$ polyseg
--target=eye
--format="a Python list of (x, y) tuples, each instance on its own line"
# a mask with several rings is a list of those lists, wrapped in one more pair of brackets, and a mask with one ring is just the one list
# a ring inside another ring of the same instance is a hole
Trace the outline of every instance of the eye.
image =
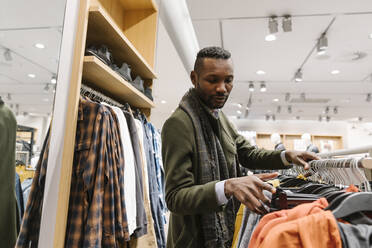
[(225, 83), (228, 83), (229, 84), (233, 82), (233, 78), (231, 77), (229, 77), (225, 79)]
[(218, 82), (218, 78), (216, 77), (211, 77), (206, 80), (210, 83), (217, 83)]

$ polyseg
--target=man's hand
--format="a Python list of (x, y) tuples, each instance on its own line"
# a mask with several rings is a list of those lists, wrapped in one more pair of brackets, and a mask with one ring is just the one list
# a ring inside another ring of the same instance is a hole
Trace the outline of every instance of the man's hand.
[(301, 151), (285, 151), (285, 158), (286, 158), (288, 162), (298, 165), (303, 166), (305, 170), (311, 169), (308, 163), (306, 162), (313, 160), (317, 160), (321, 159), (319, 157), (314, 154), (316, 153)]
[(264, 180), (272, 179), (278, 176), (278, 173), (267, 173), (261, 174), (229, 179), (225, 181), (225, 194), (227, 198), (233, 196), (247, 207), (252, 211), (259, 214), (263, 214), (268, 213), (262, 203), (267, 205), (270, 203), (270, 199), (269, 199), (263, 194), (263, 190), (271, 191), (270, 192), (275, 194), (276, 189), (269, 184), (264, 182)]

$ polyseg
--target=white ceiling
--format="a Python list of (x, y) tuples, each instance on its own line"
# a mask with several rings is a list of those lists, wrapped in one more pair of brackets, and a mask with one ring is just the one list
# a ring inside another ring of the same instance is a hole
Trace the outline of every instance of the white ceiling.
[[(235, 85), (225, 111), (229, 115), (238, 115), (237, 110), (241, 111), (244, 119), (244, 108), (240, 110), (236, 103), (240, 103), (246, 106), (249, 97), (248, 82), (254, 80), (255, 87), (248, 119), (264, 119), (266, 114), (275, 114), (276, 120), (292, 119), (298, 116), (302, 119), (317, 120), (327, 106), (331, 107), (330, 115), (332, 120), (352, 120), (361, 115), (366, 120), (372, 121), (371, 103), (365, 101), (367, 92), (372, 92), (372, 82), (370, 76), (372, 72), (372, 39), (367, 38), (372, 31), (370, 24), (372, 20), (372, 1), (322, 0), (311, 1), (301, 0), (264, 0), (260, 1), (246, 0), (225, 1), (221, 0), (187, 0), (190, 13), (199, 42), (201, 48), (213, 45), (222, 46), (232, 53), (235, 69)], [(281, 16), (288, 14), (292, 16), (293, 32), (283, 33), (281, 26), (281, 21), (279, 17), (279, 31), (276, 41), (268, 42), (264, 39), (268, 32), (268, 17), (272, 15)], [(330, 28), (327, 33), (329, 48), (326, 55), (320, 57), (313, 52), (302, 68), (304, 81), (296, 84), (293, 79), (295, 73), (315, 46), (318, 38), (330, 24)], [(307, 103), (294, 103), (285, 102), (284, 97), (287, 92), (291, 93), (292, 98), (299, 98), (302, 92), (306, 92), (306, 98), (325, 98), (330, 100), (326, 103), (321, 104)], [(355, 52), (362, 52), (367, 53), (367, 57), (358, 61), (352, 61)], [(259, 81), (266, 81), (267, 92), (263, 93), (259, 92)], [(291, 115), (287, 113), (287, 105), (292, 105), (293, 111)], [(333, 76), (330, 72), (335, 69), (340, 70), (339, 74)], [(264, 70), (266, 75), (257, 75), (256, 70)], [(333, 113), (333, 106), (338, 106), (338, 114)], [(281, 113), (276, 113), (277, 105), (281, 105)], [(273, 102), (273, 98), (278, 98), (280, 102)], [(333, 17), (335, 21), (331, 24)]]
[[(50, 83), (51, 78), (57, 71), (64, 13), (65, 7), (65, 1), (49, 0), (36, 0), (32, 1), (22, 0), (5, 0), (0, 9), (0, 95), (6, 103), (13, 107), (13, 111), (23, 114), (24, 112), (39, 115), (45, 115), (51, 112), (53, 104), (54, 95), (53, 90), (54, 86), (50, 84), (48, 91), (44, 90), (47, 83)], [(4, 55), (5, 49), (10, 49), (12, 60), (6, 61)], [(45, 49), (39, 49), (34, 46), (37, 42), (45, 45)], [(28, 74), (34, 74), (35, 78), (28, 77)], [(10, 99), (7, 97), (10, 92)]]

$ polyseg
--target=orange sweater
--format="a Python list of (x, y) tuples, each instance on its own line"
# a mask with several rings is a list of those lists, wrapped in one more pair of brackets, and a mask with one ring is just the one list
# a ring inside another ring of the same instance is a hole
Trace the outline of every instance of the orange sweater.
[(264, 216), (261, 220), (258, 225), (255, 229), (253, 233), (248, 247), (251, 248), (259, 247), (259, 246), (275, 226), (303, 217), (307, 216), (314, 213), (322, 212), (324, 208), (328, 206), (328, 202), (325, 198), (321, 198), (311, 203), (302, 204), (292, 209), (288, 210), (283, 210), (271, 213)]
[(268, 234), (260, 245), (254, 247), (263, 248), (297, 248), (301, 247), (306, 248), (342, 248), (342, 242), (336, 221), (333, 215), (330, 211), (322, 211), (313, 214), (275, 226)]

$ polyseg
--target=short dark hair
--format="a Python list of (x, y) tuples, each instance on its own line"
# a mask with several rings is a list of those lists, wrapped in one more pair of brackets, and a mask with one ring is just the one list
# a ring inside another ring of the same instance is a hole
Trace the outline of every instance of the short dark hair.
[(228, 51), (220, 47), (212, 46), (210, 47), (206, 47), (200, 50), (197, 55), (194, 65), (194, 71), (198, 73), (199, 72), (201, 68), (203, 63), (202, 63), (204, 58), (224, 59), (226, 60), (231, 58), (231, 53)]

